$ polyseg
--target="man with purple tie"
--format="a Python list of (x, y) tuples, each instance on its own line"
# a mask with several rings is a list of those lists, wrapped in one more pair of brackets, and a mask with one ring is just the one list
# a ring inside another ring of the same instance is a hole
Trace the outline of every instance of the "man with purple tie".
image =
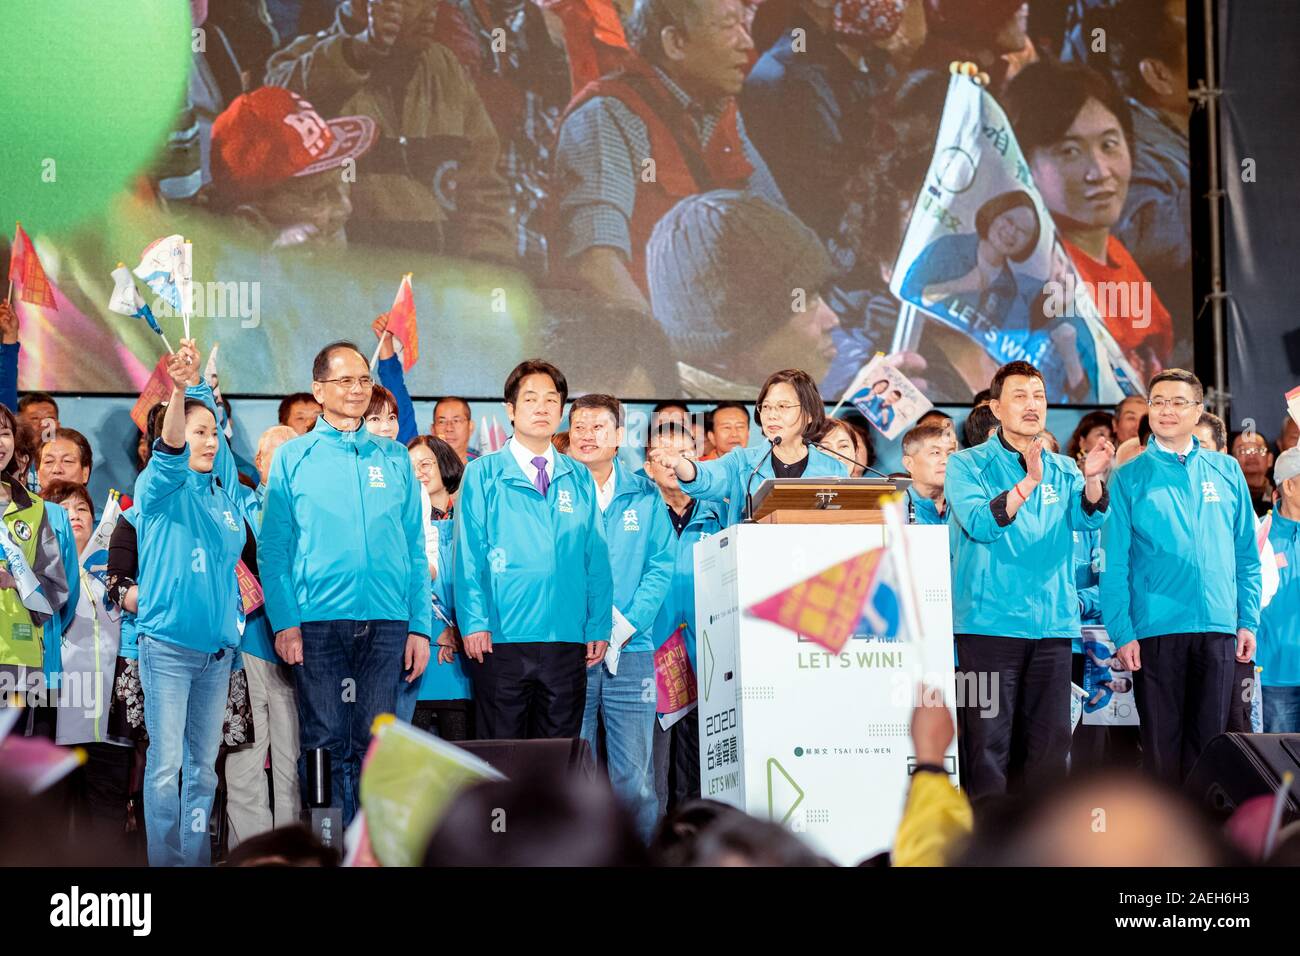
[(554, 449), (551, 440), (560, 425), (568, 386), (560, 370), (541, 360), (527, 360), (514, 369), (505, 382), (504, 399), (514, 433), (504, 448), (471, 461), (466, 468), (456, 512), (454, 575), (455, 611), (474, 688), (477, 734), (488, 739), (575, 737), (580, 734), (585, 704), (587, 668), (602, 661), (612, 629), (613, 588), (608, 553), (594, 486), (587, 469)]

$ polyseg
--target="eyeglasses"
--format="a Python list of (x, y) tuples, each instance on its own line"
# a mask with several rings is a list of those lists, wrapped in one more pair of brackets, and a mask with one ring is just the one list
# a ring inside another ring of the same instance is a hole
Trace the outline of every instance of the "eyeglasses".
[(359, 386), (363, 390), (370, 390), (373, 386), (373, 380), (369, 377), (357, 377), (347, 376), (331, 379), (317, 380), (323, 383), (336, 384), (346, 391), (350, 391)]
[(788, 416), (791, 411), (801, 409), (801, 405), (797, 403), (764, 403), (758, 406), (758, 411), (761, 416), (769, 414), (778, 414), (782, 417)]
[(1247, 447), (1239, 447), (1235, 453), (1237, 456), (1252, 457), (1257, 456), (1262, 457), (1269, 454), (1268, 449), (1252, 445)]
[(1181, 412), (1190, 407), (1198, 406), (1202, 403), (1198, 401), (1190, 401), (1180, 397), (1172, 399), (1157, 398), (1148, 400), (1148, 404), (1152, 409), (1161, 410), (1167, 407), (1171, 408), (1177, 412)]

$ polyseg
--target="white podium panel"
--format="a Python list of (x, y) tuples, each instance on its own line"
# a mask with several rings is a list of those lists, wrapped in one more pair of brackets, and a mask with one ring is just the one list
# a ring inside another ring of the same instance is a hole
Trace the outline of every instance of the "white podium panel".
[[(910, 721), (916, 682), (922, 679), (942, 689), (951, 709), (954, 702), (954, 664), (947, 527), (910, 525), (905, 529), (923, 634), (916, 642), (880, 641), (863, 636), (851, 639), (839, 654), (774, 623), (747, 615), (743, 609), (882, 542), (887, 529), (880, 525), (735, 525), (695, 545), (696, 612), (702, 794), (790, 827), (826, 857), (846, 866), (891, 847), (903, 807), (913, 761)], [(956, 741), (945, 761), (956, 784)]]

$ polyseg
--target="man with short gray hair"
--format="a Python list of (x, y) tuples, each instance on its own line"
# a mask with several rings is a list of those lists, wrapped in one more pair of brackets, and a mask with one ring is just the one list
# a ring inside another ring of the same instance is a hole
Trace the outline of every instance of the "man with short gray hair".
[(559, 232), (552, 236), (553, 262), (570, 272), (583, 287), (610, 299), (628, 301), (648, 311), (645, 259), (646, 243), (658, 220), (683, 197), (715, 189), (749, 189), (780, 207), (785, 202), (764, 163), (746, 135), (734, 100), (742, 87), (753, 45), (747, 30), (741, 0), (637, 0), (626, 31), (635, 55), (629, 67), (587, 85), (571, 102), (561, 126), (557, 147), (556, 177), (560, 214)]

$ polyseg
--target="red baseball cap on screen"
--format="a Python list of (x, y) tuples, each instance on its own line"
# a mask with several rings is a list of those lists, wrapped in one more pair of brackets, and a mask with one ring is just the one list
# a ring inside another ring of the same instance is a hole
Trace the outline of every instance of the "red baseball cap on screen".
[(267, 86), (237, 97), (214, 121), (211, 135), (210, 164), (213, 183), (219, 191), (236, 198), (251, 198), (291, 178), (306, 176), (342, 166), (345, 161), (360, 157), (373, 145), (378, 131), (374, 120), (367, 116), (347, 116), (325, 121), (305, 99), (282, 87)]

